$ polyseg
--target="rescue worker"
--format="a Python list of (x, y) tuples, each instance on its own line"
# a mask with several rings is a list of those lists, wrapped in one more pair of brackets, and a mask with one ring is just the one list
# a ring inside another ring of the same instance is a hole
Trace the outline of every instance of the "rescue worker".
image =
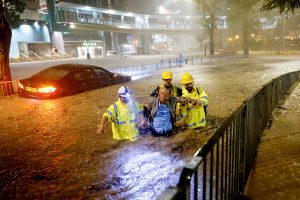
[(97, 131), (98, 134), (102, 134), (104, 130), (105, 126), (108, 121), (112, 123), (112, 131), (114, 139), (125, 140), (135, 141), (139, 134), (138, 126), (139, 120), (139, 116), (143, 111), (143, 106), (135, 101), (132, 96), (132, 94), (128, 87), (124, 85), (124, 86), (120, 87), (118, 91), (118, 100), (110, 106), (108, 107), (107, 111), (103, 114), (101, 122), (99, 127)]
[[(167, 88), (169, 92), (170, 96), (174, 96), (174, 97), (178, 96), (182, 96), (182, 89), (177, 87), (173, 85), (172, 84), (173, 75), (171, 71), (163, 71), (162, 74), (163, 86)], [(157, 97), (159, 92), (159, 87), (161, 86), (159, 86), (149, 95), (152, 97)]]
[(186, 73), (181, 77), (181, 82), (183, 86), (183, 93), (182, 97), (185, 97), (194, 99), (196, 101), (182, 105), (181, 105), (180, 109), (182, 117), (183, 117), (185, 125), (187, 125), (189, 129), (192, 129), (200, 127), (204, 127), (206, 124), (206, 107), (208, 104), (208, 96), (205, 91), (201, 88), (199, 87), (195, 88), (193, 78), (191, 74), (187, 73)]
[(163, 86), (162, 86), (160, 87), (159, 88), (159, 93), (157, 97), (152, 98), (148, 106), (145, 107), (145, 111), (146, 117), (149, 118), (150, 124), (150, 130), (153, 136), (168, 136), (172, 135), (172, 130), (173, 130), (176, 118), (176, 114), (175, 112), (177, 103), (181, 103), (186, 104), (189, 102), (193, 102), (195, 100), (186, 98), (170, 96), (169, 92), (167, 88)]

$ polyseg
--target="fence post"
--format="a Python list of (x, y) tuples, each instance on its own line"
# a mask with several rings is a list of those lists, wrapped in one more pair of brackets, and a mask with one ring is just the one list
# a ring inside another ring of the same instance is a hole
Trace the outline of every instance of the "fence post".
[(245, 155), (247, 150), (246, 145), (247, 141), (246, 140), (247, 136), (246, 131), (247, 133), (247, 112), (248, 114), (246, 103), (245, 106), (242, 112), (241, 126), (240, 141), (241, 145), (240, 154), (240, 167), (239, 182), (239, 188), (243, 190), (244, 187), (246, 183), (247, 177), (245, 177), (246, 173), (246, 162), (247, 156)]
[(169, 69), (171, 66), (171, 59), (169, 59)]

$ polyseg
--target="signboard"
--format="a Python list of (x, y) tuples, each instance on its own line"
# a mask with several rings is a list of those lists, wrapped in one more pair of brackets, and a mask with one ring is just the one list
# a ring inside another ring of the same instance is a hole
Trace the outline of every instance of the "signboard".
[(82, 45), (85, 47), (96, 47), (97, 45), (97, 43), (95, 42), (90, 42), (84, 41)]

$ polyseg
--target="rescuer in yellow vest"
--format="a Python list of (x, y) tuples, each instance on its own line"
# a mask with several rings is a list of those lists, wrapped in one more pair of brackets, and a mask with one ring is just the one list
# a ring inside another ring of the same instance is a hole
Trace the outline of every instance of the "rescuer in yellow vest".
[[(161, 73), (163, 74), (162, 75), (163, 85), (161, 85), (167, 88), (169, 92), (169, 95), (172, 96), (176, 97), (177, 96), (182, 96), (182, 89), (177, 87), (173, 85), (172, 84), (173, 75), (171, 71), (165, 71)], [(152, 97), (157, 97), (159, 92), (159, 88), (162, 86), (159, 86), (149, 95)]]
[(192, 129), (200, 127), (204, 127), (206, 124), (206, 107), (208, 104), (208, 96), (205, 91), (201, 88), (200, 87), (194, 88), (194, 83), (192, 75), (188, 73), (186, 73), (181, 77), (181, 82), (183, 86), (182, 93), (183, 91), (182, 97), (186, 97), (188, 98), (195, 99), (195, 101), (181, 106), (180, 108), (181, 114), (184, 119), (185, 124), (187, 125), (189, 129)]
[(107, 110), (103, 115), (100, 125), (97, 131), (98, 135), (99, 134), (103, 133), (107, 121), (112, 123), (112, 131), (114, 139), (125, 140), (135, 141), (139, 134), (138, 126), (139, 120), (139, 116), (143, 111), (143, 106), (137, 102), (132, 98), (132, 94), (130, 90), (129, 90), (127, 86), (123, 86), (119, 88), (118, 93), (119, 98), (116, 102), (109, 106)]

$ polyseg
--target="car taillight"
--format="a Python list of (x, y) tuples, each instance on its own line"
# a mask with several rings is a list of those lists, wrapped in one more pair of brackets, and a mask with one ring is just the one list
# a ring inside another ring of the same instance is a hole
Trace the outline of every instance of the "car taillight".
[(57, 89), (55, 87), (49, 86), (48, 87), (38, 88), (38, 92), (45, 93), (51, 93), (55, 91)]
[(18, 87), (22, 89), (24, 89), (23, 83), (22, 85), (19, 81), (18, 83)]

